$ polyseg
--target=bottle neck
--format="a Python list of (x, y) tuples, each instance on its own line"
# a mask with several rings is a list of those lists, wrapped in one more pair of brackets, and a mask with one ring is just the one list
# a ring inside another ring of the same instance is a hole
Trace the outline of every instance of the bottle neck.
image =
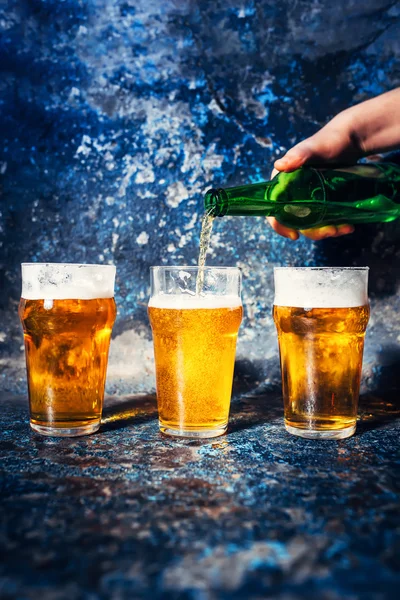
[(204, 200), (205, 211), (212, 216), (217, 217), (222, 217), (226, 215), (253, 215), (260, 214), (264, 215), (273, 214), (276, 210), (276, 203), (268, 200), (268, 189), (275, 184), (271, 182), (262, 182), (257, 184), (238, 186), (239, 187), (211, 189), (206, 192)]
[(212, 188), (206, 192), (204, 200), (204, 204), (205, 212), (211, 216), (216, 217), (222, 217), (226, 215), (228, 211), (229, 205), (229, 200), (228, 196), (223, 188)]

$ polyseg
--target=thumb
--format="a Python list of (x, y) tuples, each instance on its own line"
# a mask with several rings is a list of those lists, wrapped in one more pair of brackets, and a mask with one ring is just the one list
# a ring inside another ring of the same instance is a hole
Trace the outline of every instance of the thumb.
[(284, 171), (289, 172), (295, 170), (299, 168), (311, 160), (314, 154), (312, 147), (308, 139), (306, 139), (298, 144), (292, 148), (281, 158), (274, 162), (274, 167), (279, 171)]

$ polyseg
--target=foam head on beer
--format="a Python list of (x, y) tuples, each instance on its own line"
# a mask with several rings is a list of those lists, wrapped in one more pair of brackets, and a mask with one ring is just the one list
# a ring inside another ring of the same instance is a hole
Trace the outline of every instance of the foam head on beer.
[(301, 268), (279, 267), (274, 269), (275, 291), (274, 306), (306, 308), (349, 308), (367, 305), (368, 301), (367, 285), (368, 277), (368, 267), (352, 268), (327, 268), (307, 267)]
[(59, 300), (74, 299), (89, 300), (99, 298), (112, 298), (114, 294), (114, 286), (116, 267), (112, 265), (71, 264), (55, 263), (22, 263), (22, 298), (29, 300)]
[(193, 309), (208, 309), (231, 308), (241, 307), (241, 302), (240, 297), (231, 295), (221, 295), (217, 296), (213, 295), (206, 295), (172, 294), (164, 294), (160, 293), (150, 298), (149, 307), (158, 308), (182, 310)]

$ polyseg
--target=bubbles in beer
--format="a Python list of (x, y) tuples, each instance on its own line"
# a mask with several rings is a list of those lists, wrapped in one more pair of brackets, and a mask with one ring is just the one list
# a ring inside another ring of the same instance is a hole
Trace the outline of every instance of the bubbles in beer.
[(242, 307), (238, 296), (197, 296), (160, 294), (151, 299), (148, 311), (153, 333), (156, 369), (157, 395), (161, 431), (211, 432), (216, 429), (225, 429), (228, 421), (237, 336), (242, 317)]
[(364, 338), (369, 316), (369, 308), (367, 304), (363, 306), (335, 308), (316, 308), (308, 309), (274, 305), (274, 318), (278, 333), (280, 351), (286, 426), (295, 430), (304, 437), (318, 437), (317, 432), (333, 433), (350, 430), (355, 427), (360, 383)]
[(31, 300), (22, 298), (20, 303), (19, 313), (24, 330), (24, 338), (26, 354), (32, 426), (48, 427), (59, 430), (74, 427), (85, 427), (100, 421), (103, 400), (109, 345), (112, 328), (116, 315), (115, 303), (113, 298), (49, 300)]
[(159, 294), (151, 297), (149, 301), (149, 307), (164, 309), (186, 310), (191, 309), (199, 310), (200, 309), (213, 309), (228, 308), (230, 309), (239, 307), (242, 305), (240, 297), (237, 295), (201, 295), (203, 296), (184, 294)]

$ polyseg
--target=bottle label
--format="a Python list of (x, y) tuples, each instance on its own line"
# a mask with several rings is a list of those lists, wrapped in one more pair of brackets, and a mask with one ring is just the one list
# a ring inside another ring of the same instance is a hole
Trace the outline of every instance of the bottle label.
[(288, 204), (284, 206), (284, 211), (299, 218), (304, 218), (310, 215), (312, 211), (309, 207), (296, 204)]

